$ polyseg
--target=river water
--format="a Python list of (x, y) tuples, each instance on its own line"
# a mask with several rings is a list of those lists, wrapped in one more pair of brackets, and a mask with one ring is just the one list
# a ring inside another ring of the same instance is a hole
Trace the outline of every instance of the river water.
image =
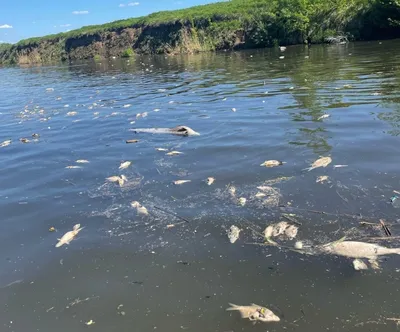
[[(268, 224), (286, 219), (282, 213), (290, 213), (301, 224), (297, 238), (307, 244), (322, 244), (346, 236), (350, 239), (385, 236), (380, 227), (360, 226), (360, 220), (375, 223), (385, 219), (394, 237), (400, 232), (399, 210), (389, 201), (400, 188), (400, 59), (397, 55), (400, 40), (335, 46), (289, 47), (282, 58), (278, 50), (257, 50), (196, 55), (141, 57), (35, 67), (0, 68), (0, 142), (12, 138), (12, 144), (0, 148), (0, 241), (0, 271), (1, 331), (164, 331), (171, 332), (182, 331), (392, 331), (397, 323), (386, 318), (400, 318), (399, 301), (400, 257), (395, 255), (382, 258), (380, 270), (354, 271), (351, 259), (323, 255), (308, 256), (279, 247), (255, 245), (264, 241), (260, 234)], [(229, 303), (265, 305), (282, 318), (279, 323), (253, 323), (240, 317), (239, 313), (225, 311)], [(202, 135), (191, 137), (131, 132), (131, 128), (173, 127), (181, 124), (191, 127)], [(78, 222), (84, 228), (69, 245), (55, 248), (58, 239)], [(257, 185), (273, 185), (276, 194), (272, 199), (256, 197)], [(333, 162), (325, 168), (305, 171), (319, 156), (330, 156)], [(242, 229), (239, 240), (231, 245), (226, 233), (232, 224)], [(129, 180), (121, 187), (104, 179), (123, 173)], [(149, 210), (149, 216), (139, 215), (129, 204), (137, 200)], [(281, 167), (267, 168), (259, 165), (270, 158), (285, 162)], [(169, 156), (155, 148), (181, 151), (181, 155)], [(400, 245), (393, 239), (376, 242), (391, 247)], [(132, 161), (131, 166), (124, 170), (118, 169), (122, 161)], [(323, 174), (329, 177), (323, 184), (315, 181)], [(203, 180), (214, 176), (215, 182), (209, 186)], [(192, 181), (181, 185), (172, 184), (179, 179)], [(238, 204), (239, 197), (248, 199), (244, 207)], [(138, 143), (126, 144), (126, 139), (138, 139)], [(294, 241), (277, 241), (291, 247)], [(136, 118), (136, 114), (145, 112), (148, 116)], [(235, 197), (227, 188), (236, 187)], [(80, 159), (89, 160), (84, 164), (75, 163)], [(19, 142), (24, 136), (30, 143)]]

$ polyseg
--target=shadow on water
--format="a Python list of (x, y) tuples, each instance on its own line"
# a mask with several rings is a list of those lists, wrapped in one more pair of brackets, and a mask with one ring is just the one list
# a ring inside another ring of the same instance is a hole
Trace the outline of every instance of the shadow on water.
[[(128, 330), (253, 331), (392, 331), (396, 323), (385, 318), (399, 317), (398, 256), (381, 260), (381, 270), (354, 271), (350, 260), (331, 256), (307, 256), (282, 248), (256, 245), (266, 225), (285, 219), (283, 213), (293, 213), (301, 224), (298, 238), (308, 245), (325, 243), (343, 237), (358, 240), (384, 235), (379, 227), (360, 227), (360, 221), (377, 223), (384, 218), (395, 237), (400, 230), (398, 211), (389, 199), (400, 189), (399, 151), (400, 99), (398, 40), (333, 46), (289, 47), (284, 54), (274, 49), (173, 56), (142, 56), (48, 66), (2, 69), (0, 112), (0, 142), (12, 138), (12, 144), (0, 148), (1, 212), (0, 299), (3, 304), (1, 324), (4, 331), (123, 331)], [(237, 313), (225, 312), (229, 302), (239, 304), (257, 303), (267, 306), (281, 317), (281, 322), (267, 325), (242, 319)], [(173, 127), (180, 124), (188, 125), (202, 134), (195, 137), (136, 134), (130, 128)], [(70, 245), (55, 249), (56, 240), (78, 223), (85, 227)], [(308, 172), (304, 170), (320, 156), (332, 156), (332, 164)], [(226, 233), (232, 224), (243, 229), (236, 244), (229, 244)], [(261, 185), (272, 185), (277, 196), (256, 196)], [(128, 180), (123, 186), (105, 181), (107, 177), (124, 174)], [(149, 216), (139, 215), (130, 204), (137, 200), (149, 210)], [(261, 163), (271, 159), (282, 160), (286, 164), (272, 168), (260, 167)], [(132, 161), (130, 168), (119, 170), (120, 162)], [(380, 242), (388, 246), (398, 246), (398, 240)], [(322, 174), (329, 177), (325, 183), (315, 182)], [(172, 149), (184, 153), (177, 156), (166, 155)], [(215, 183), (208, 187), (206, 177), (215, 177)], [(178, 179), (192, 181), (181, 185), (172, 184)], [(18, 141), (21, 136), (30, 139), (26, 145)], [(239, 204), (240, 197), (248, 199), (244, 207)], [(126, 139), (137, 139), (138, 143), (126, 144)], [(86, 159), (90, 163), (78, 164), (78, 159)], [(236, 187), (234, 196), (227, 188)]]

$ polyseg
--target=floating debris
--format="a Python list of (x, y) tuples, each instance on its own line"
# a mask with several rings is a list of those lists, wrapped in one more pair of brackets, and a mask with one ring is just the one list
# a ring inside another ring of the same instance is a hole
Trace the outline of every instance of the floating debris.
[(84, 159), (83, 159), (76, 160), (76, 163), (83, 163), (81, 164), (89, 163), (89, 161)]
[(78, 114), (76, 111), (72, 111), (70, 112), (69, 112), (65, 115), (70, 116), (74, 116)]
[(243, 197), (241, 197), (238, 199), (238, 203), (242, 206), (246, 206), (245, 205), (247, 201), (247, 199)]
[(137, 143), (140, 141), (136, 139), (132, 139), (130, 140), (126, 140), (127, 145), (128, 144), (133, 143)]
[(284, 56), (279, 56), (279, 59), (284, 59), (286, 57)]
[(312, 170), (321, 167), (327, 167), (332, 161), (331, 157), (322, 157), (313, 162), (312, 166), (303, 170), (306, 170), (310, 171)]
[(379, 256), (394, 254), (400, 254), (400, 248), (388, 248), (374, 244), (362, 242), (352, 241), (344, 241), (339, 240), (322, 246), (320, 248), (323, 253), (333, 254), (335, 255), (353, 258), (362, 258), (375, 259)]
[(236, 112), (238, 110), (235, 108), (230, 109), (234, 112)]
[(28, 143), (31, 141), (29, 139), (25, 138), (20, 138), (20, 140), (19, 138), (20, 142), (24, 143)]
[(208, 177), (206, 181), (207, 185), (209, 185), (209, 186), (213, 184), (215, 182), (215, 178), (211, 177)]
[(76, 224), (73, 228), (73, 230), (66, 233), (65, 233), (61, 239), (57, 239), (60, 241), (54, 246), (56, 247), (60, 247), (65, 244), (67, 244), (68, 245), (76, 236), (83, 228), (80, 227), (80, 224)]
[(324, 183), (325, 181), (329, 181), (329, 177), (325, 175), (323, 176), (319, 176), (316, 181), (316, 183)]
[(132, 106), (131, 104), (127, 104), (123, 105), (123, 108), (128, 108)]
[(288, 181), (294, 178), (294, 176), (289, 177), (283, 176), (275, 178), (274, 179), (268, 180), (263, 183), (266, 185), (272, 185), (280, 183), (284, 181)]
[(280, 166), (284, 164), (284, 162), (276, 160), (268, 160), (266, 161), (259, 166), (271, 167), (275, 167)]
[(166, 154), (167, 155), (171, 156), (183, 154), (182, 152), (176, 151), (171, 151)]
[(228, 190), (231, 195), (231, 196), (235, 196), (236, 192), (236, 187), (232, 186), (229, 186)]
[(127, 180), (126, 176), (124, 175), (120, 175), (122, 176), (113, 176), (106, 178), (107, 181), (112, 182), (118, 182), (118, 184), (119, 184), (121, 188)]
[(325, 114), (319, 117), (318, 118), (317, 120), (320, 120), (325, 119), (330, 117), (330, 114)]
[(230, 243), (235, 243), (239, 237), (240, 233), (241, 230), (236, 226), (234, 225), (232, 225), (228, 231), (227, 233)]
[(347, 166), (349, 165), (335, 165), (332, 167), (337, 168), (349, 167)]
[(67, 169), (78, 169), (83, 168), (81, 166), (73, 165), (69, 166), (64, 167)]
[(129, 161), (125, 161), (127, 162), (122, 162), (120, 166), (119, 167), (120, 171), (121, 170), (128, 168), (131, 164), (131, 162)]
[(54, 232), (55, 231), (55, 227), (50, 227), (49, 230), (49, 232)]
[(11, 144), (12, 140), (10, 139), (11, 140), (6, 140), (1, 143), (0, 142), (0, 147), (5, 147)]
[(268, 198), (262, 203), (265, 205), (273, 207), (274, 206), (278, 206), (280, 201), (281, 196), (280, 191), (279, 189), (269, 186), (258, 186), (257, 189), (258, 189), (265, 193)]
[(298, 228), (296, 225), (292, 225), (287, 222), (283, 221), (278, 223), (270, 225), (264, 230), (264, 236), (267, 241), (271, 243), (276, 243), (270, 239), (273, 237), (278, 237), (283, 236), (288, 239), (292, 240), (296, 237), (298, 232)]
[(85, 324), (89, 326), (94, 324), (96, 323), (92, 320), (89, 321), (85, 323)]
[(361, 270), (367, 270), (368, 268), (367, 264), (360, 259), (357, 259), (353, 260), (353, 265), (354, 269), (358, 271)]
[(34, 138), (38, 138), (41, 136), (39, 134), (35, 133), (33, 133), (32, 136)]
[(174, 181), (175, 186), (176, 185), (180, 185), (186, 183), (191, 182), (191, 180), (178, 180)]
[(156, 148), (157, 151), (168, 151), (168, 149), (164, 148)]
[(279, 50), (282, 52), (286, 51), (287, 47), (283, 46), (279, 46)]
[(134, 208), (136, 208), (138, 214), (148, 215), (149, 214), (147, 208), (143, 206), (137, 201), (133, 201), (132, 203), (131, 201), (131, 206)]
[(303, 249), (303, 242), (301, 241), (296, 241), (295, 245), (294, 243), (294, 248), (299, 250)]
[(270, 310), (266, 308), (253, 303), (249, 306), (242, 306), (229, 303), (230, 307), (225, 310), (230, 311), (239, 311), (241, 318), (248, 319), (251, 321), (273, 322), (277, 322), (281, 319)]

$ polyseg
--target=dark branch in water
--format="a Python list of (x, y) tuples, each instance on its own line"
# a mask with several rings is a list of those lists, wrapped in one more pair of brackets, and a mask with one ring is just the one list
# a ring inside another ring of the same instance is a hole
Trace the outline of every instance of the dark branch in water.
[(165, 213), (173, 216), (186, 222), (187, 223), (191, 222), (189, 220), (182, 217), (174, 213), (163, 209), (156, 206), (153, 207)]

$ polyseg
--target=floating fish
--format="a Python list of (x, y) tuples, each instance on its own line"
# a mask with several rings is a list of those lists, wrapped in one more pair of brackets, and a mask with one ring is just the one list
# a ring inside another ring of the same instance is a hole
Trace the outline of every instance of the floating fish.
[(20, 138), (20, 140), (19, 138), (20, 142), (24, 143), (28, 143), (31, 141), (29, 139), (25, 138)]
[(85, 163), (89, 163), (89, 161), (88, 160), (80, 159), (75, 161), (77, 162), (75, 163), (80, 163), (84, 164)]
[(257, 192), (255, 196), (257, 198), (261, 198), (267, 196), (265, 193), (261, 192)]
[(127, 179), (125, 175), (121, 175), (119, 180), (118, 181), (119, 186), (121, 187), (123, 186), (126, 181), (127, 183)]
[(0, 147), (5, 147), (11, 144), (12, 140), (7, 140), (3, 141), (1, 144), (0, 142)]
[(331, 116), (329, 114), (325, 114), (319, 117), (318, 118), (317, 120), (321, 120), (329, 117)]
[(279, 50), (282, 52), (286, 51), (287, 48), (284, 46), (279, 46)]
[(284, 56), (279, 56), (279, 59), (284, 59), (286, 57)]
[(245, 205), (247, 201), (247, 199), (243, 197), (241, 197), (238, 199), (238, 203), (242, 206), (246, 206)]
[(234, 112), (238, 111), (235, 109), (237, 108), (235, 108), (230, 109)]
[(119, 167), (120, 170), (128, 168), (131, 164), (131, 162), (129, 161), (125, 161), (127, 162), (122, 162), (120, 166)]
[(134, 131), (136, 133), (143, 133), (162, 134), (171, 134), (183, 136), (199, 136), (200, 134), (189, 127), (185, 126), (177, 126), (173, 128), (142, 128), (130, 129), (130, 131)]
[(383, 256), (393, 254), (400, 254), (400, 248), (388, 248), (374, 244), (362, 242), (352, 241), (339, 241), (341, 240), (321, 246), (320, 248), (322, 252), (335, 255), (353, 258), (360, 258), (375, 259), (379, 256)]
[(273, 322), (277, 322), (281, 319), (270, 310), (264, 307), (258, 305), (254, 303), (248, 306), (242, 306), (229, 303), (230, 307), (225, 310), (230, 311), (239, 311), (241, 318), (248, 319), (252, 321)]
[(133, 139), (129, 140), (126, 140), (127, 145), (128, 144), (132, 143), (136, 143), (140, 141), (139, 140)]
[(78, 169), (83, 168), (81, 166), (73, 165), (69, 166), (64, 167), (67, 169)]
[(329, 180), (329, 177), (325, 175), (323, 176), (319, 176), (316, 181), (316, 183), (324, 183), (324, 182)]
[(85, 323), (85, 324), (89, 326), (94, 324), (96, 323), (92, 320), (89, 321)]
[(284, 162), (276, 160), (268, 160), (266, 161), (259, 166), (271, 167), (275, 167), (280, 166), (284, 164)]
[(212, 185), (215, 181), (215, 178), (211, 177), (208, 177), (206, 181), (206, 182), (208, 185)]
[(46, 88), (46, 92), (53, 92), (54, 90), (54, 88)]
[(34, 132), (31, 136), (34, 138), (38, 138), (41, 136), (39, 134), (35, 133)]
[(171, 151), (169, 152), (165, 155), (169, 155), (170, 156), (184, 154), (182, 152), (176, 151)]
[(168, 149), (164, 148), (156, 148), (157, 151), (168, 151)]
[(131, 201), (131, 206), (134, 208), (136, 208), (138, 214), (148, 215), (149, 214), (147, 208), (143, 206), (138, 202), (137, 201), (133, 201), (132, 203)]
[(63, 235), (61, 239), (58, 239), (59, 241), (56, 245), (55, 247), (60, 247), (65, 244), (67, 244), (68, 245), (76, 236), (83, 228), (80, 227), (80, 224), (76, 224), (73, 228), (73, 230), (68, 232)]
[(349, 167), (347, 166), (349, 165), (335, 165), (332, 167), (337, 168)]
[(239, 237), (240, 233), (241, 230), (236, 226), (234, 225), (232, 225), (228, 231), (227, 233), (230, 243), (235, 243)]
[(180, 185), (186, 183), (191, 182), (191, 180), (178, 180), (174, 181), (175, 186), (176, 185)]
[(69, 112), (65, 115), (70, 116), (74, 116), (78, 114), (76, 111), (72, 111), (70, 112)]
[(357, 259), (353, 260), (353, 265), (354, 269), (358, 271), (361, 270), (367, 270), (368, 268), (367, 264), (360, 259)]
[(322, 157), (313, 162), (313, 165), (312, 163), (311, 167), (304, 169), (310, 171), (317, 168), (322, 167), (327, 167), (332, 161), (331, 157)]
[(148, 112), (143, 112), (141, 115), (143, 118), (148, 116)]
[(123, 108), (127, 108), (131, 107), (131, 104), (127, 104), (123, 105)]
[(265, 239), (269, 242), (275, 243), (270, 239), (273, 237), (278, 237), (283, 235), (285, 237), (290, 240), (293, 240), (297, 235), (298, 231), (298, 227), (294, 225), (289, 224), (288, 222), (283, 221), (278, 223), (270, 225), (264, 230), (264, 233)]
[(298, 241), (294, 244), (294, 248), (299, 250), (303, 249), (303, 243), (302, 241)]
[(119, 176), (112, 176), (105, 179), (108, 181), (111, 182), (118, 182), (120, 178)]

